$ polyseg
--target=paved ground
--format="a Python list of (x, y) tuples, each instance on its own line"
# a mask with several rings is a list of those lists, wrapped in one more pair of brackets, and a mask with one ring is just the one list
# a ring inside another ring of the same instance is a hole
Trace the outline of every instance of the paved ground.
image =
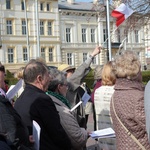
[[(91, 138), (89, 138), (87, 142), (87, 150), (98, 150), (97, 142), (93, 139)], [(93, 116), (93, 114), (89, 115), (89, 117), (87, 127), (87, 131), (89, 131), (89, 132), (94, 130)]]

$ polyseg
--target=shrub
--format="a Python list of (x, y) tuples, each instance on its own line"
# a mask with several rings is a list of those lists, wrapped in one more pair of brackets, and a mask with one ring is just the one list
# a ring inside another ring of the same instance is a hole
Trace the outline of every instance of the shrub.
[[(84, 83), (85, 81), (87, 85), (91, 90), (93, 88), (94, 78), (93, 74), (94, 76), (93, 71), (95, 70), (91, 70), (86, 77), (85, 76)], [(150, 79), (150, 71), (142, 71), (142, 79), (144, 84), (146, 85), (147, 83)]]
[(15, 78), (14, 78), (13, 74), (8, 70), (6, 70), (6, 74), (5, 81), (8, 85), (9, 86), (14, 85), (19, 81)]

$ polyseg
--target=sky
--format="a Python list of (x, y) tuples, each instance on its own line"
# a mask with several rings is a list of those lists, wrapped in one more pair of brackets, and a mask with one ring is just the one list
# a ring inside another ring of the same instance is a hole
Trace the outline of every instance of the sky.
[(94, 0), (74, 0), (77, 2), (92, 2)]

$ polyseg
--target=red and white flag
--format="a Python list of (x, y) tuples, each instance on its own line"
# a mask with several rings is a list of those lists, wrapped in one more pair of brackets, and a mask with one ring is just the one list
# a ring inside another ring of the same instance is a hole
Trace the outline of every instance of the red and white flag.
[(117, 27), (125, 20), (131, 15), (132, 15), (132, 14), (134, 11), (126, 6), (123, 2), (119, 7), (112, 11), (111, 16), (116, 18), (117, 20), (116, 21), (116, 25)]

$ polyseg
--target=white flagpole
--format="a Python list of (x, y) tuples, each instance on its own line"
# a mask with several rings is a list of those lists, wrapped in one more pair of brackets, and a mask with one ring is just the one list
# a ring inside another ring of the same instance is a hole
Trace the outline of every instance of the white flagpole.
[(41, 53), (40, 52), (40, 41), (39, 28), (39, 22), (38, 9), (38, 0), (35, 0), (35, 5), (36, 19), (36, 26), (37, 32), (36, 30), (37, 34), (36, 32), (37, 36), (37, 53), (38, 51), (37, 55), (39, 58)]
[(111, 42), (110, 29), (110, 25), (109, 12), (109, 1), (107, 0), (106, 1), (107, 15), (107, 23), (108, 37), (108, 42), (109, 56), (109, 61), (111, 61), (112, 57), (111, 46)]
[(27, 48), (28, 58), (28, 62), (30, 59), (30, 49), (29, 42), (29, 38), (28, 25), (27, 12), (26, 5), (26, 1), (24, 0), (24, 3), (25, 15), (26, 29), (26, 34), (27, 44)]

